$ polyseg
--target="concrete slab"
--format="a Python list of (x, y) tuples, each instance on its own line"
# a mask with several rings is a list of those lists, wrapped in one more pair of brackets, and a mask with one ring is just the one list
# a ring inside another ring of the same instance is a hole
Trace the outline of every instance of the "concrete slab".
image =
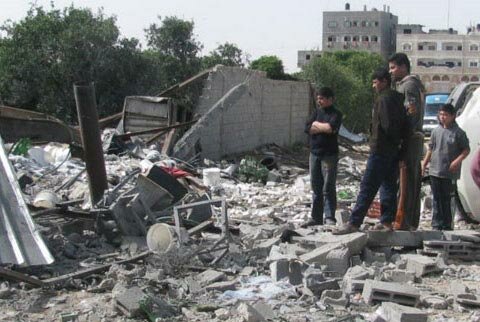
[(344, 245), (349, 248), (352, 255), (360, 254), (367, 242), (367, 234), (360, 232), (344, 235), (333, 235), (327, 232), (328, 233), (322, 233), (301, 237), (294, 236), (291, 240), (297, 242), (314, 244), (317, 246), (322, 246), (328, 244), (340, 244)]
[(383, 316), (387, 321), (392, 322), (427, 322), (428, 317), (428, 313), (416, 308), (405, 306), (390, 302), (383, 302), (381, 308), (383, 312)]
[(421, 248), (424, 240), (441, 240), (443, 236), (443, 232), (439, 231), (395, 231), (391, 232), (379, 231), (367, 231), (367, 245), (370, 247), (393, 246), (416, 247)]
[(414, 282), (415, 280), (415, 273), (404, 270), (394, 269), (396, 270), (390, 270), (383, 272), (383, 276), (386, 281), (398, 283), (403, 283)]
[(383, 302), (393, 302), (406, 305), (412, 306), (416, 306), (420, 298), (420, 294), (418, 290), (414, 287), (409, 285), (397, 283), (386, 282), (371, 280), (366, 280), (363, 291), (362, 296), (364, 300), (367, 304), (371, 304), (376, 301)]
[(339, 249), (343, 246), (342, 245), (337, 243), (338, 244), (325, 244), (310, 252), (300, 256), (300, 260), (309, 264), (311, 264), (326, 265), (327, 263), (326, 258), (327, 260), (327, 256), (332, 250)]
[(233, 281), (216, 282), (209, 285), (204, 288), (208, 291), (216, 291), (223, 292), (229, 290), (235, 290), (236, 288), (237, 281), (235, 280), (231, 280)]
[(226, 274), (224, 273), (209, 269), (209, 270), (203, 272), (196, 276), (196, 280), (199, 282), (200, 286), (204, 287), (215, 282), (222, 281), (226, 279)]

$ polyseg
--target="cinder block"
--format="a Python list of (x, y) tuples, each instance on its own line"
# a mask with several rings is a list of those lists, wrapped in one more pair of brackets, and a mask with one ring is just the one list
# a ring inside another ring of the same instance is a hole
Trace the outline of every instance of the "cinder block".
[(415, 280), (415, 273), (406, 271), (407, 270), (401, 270), (395, 269), (397, 270), (393, 270), (385, 271), (383, 274), (385, 280), (391, 282), (399, 283), (403, 283), (414, 282)]
[(381, 307), (385, 320), (391, 322), (427, 322), (428, 317), (428, 313), (420, 310), (419, 309), (401, 305), (395, 303), (387, 302), (383, 302)]
[(405, 284), (385, 282), (378, 281), (372, 280), (366, 280), (363, 291), (362, 296), (367, 304), (371, 304), (376, 301), (383, 302), (393, 302), (406, 305), (412, 306), (416, 306), (419, 300), (420, 296), (419, 291), (415, 288), (411, 286)]
[(433, 273), (444, 271), (438, 267), (436, 260), (430, 257), (419, 255), (408, 255), (401, 256), (407, 260), (407, 271), (413, 272), (416, 277), (421, 277), (428, 274)]
[(321, 301), (326, 305), (345, 307), (349, 304), (349, 300), (341, 290), (324, 290), (322, 293), (321, 297)]
[(338, 281), (334, 279), (329, 279), (327, 280), (321, 270), (315, 269), (307, 269), (304, 274), (303, 285), (310, 290), (317, 296), (320, 296), (324, 290), (332, 289), (335, 290), (339, 289)]
[(346, 247), (342, 247), (344, 248), (335, 249), (329, 252), (326, 257), (327, 265), (327, 270), (331, 272), (335, 272), (339, 276), (343, 276), (349, 268), (350, 262), (350, 256), (351, 258), (350, 250)]
[(393, 246), (416, 247), (421, 247), (423, 242), (427, 240), (440, 240), (444, 234), (440, 231), (395, 231), (391, 232), (387, 231), (367, 231), (367, 235), (368, 239), (367, 245), (373, 247)]
[(364, 288), (365, 280), (355, 280), (349, 279), (343, 281), (343, 289), (346, 294), (351, 294), (362, 293)]
[(282, 259), (271, 263), (269, 267), (270, 267), (270, 271), (271, 277), (274, 282), (277, 282), (285, 278), (288, 278), (289, 274), (289, 261), (284, 259)]

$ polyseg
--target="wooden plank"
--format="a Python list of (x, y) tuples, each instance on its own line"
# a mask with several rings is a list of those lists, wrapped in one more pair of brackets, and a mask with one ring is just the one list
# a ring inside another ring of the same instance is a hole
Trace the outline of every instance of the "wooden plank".
[(41, 287), (45, 285), (43, 281), (36, 278), (31, 277), (25, 274), (14, 271), (1, 267), (0, 268), (0, 277), (2, 277), (6, 279), (11, 280), (22, 282), (25, 282), (29, 284), (37, 287)]

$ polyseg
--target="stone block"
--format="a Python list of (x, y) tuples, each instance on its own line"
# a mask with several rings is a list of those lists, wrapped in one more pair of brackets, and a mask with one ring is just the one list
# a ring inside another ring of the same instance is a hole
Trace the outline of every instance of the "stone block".
[(216, 282), (209, 285), (204, 288), (208, 291), (216, 291), (223, 292), (229, 290), (235, 290), (236, 288), (237, 281), (235, 280), (230, 281)]
[(367, 247), (366, 249), (365, 247), (362, 253), (364, 260), (366, 263), (371, 264), (375, 262), (384, 263), (386, 262), (387, 258), (386, 254), (385, 253), (373, 251), (373, 250)]
[(338, 226), (345, 224), (349, 222), (350, 216), (350, 212), (349, 212), (345, 210), (337, 210), (335, 213), (335, 218)]
[(390, 302), (383, 302), (381, 308), (383, 314), (382, 314), (386, 321), (393, 322), (427, 322), (428, 313), (416, 308), (405, 306)]
[(342, 247), (341, 244), (326, 244), (324, 245), (319, 247), (312, 251), (300, 256), (300, 260), (309, 264), (326, 265), (327, 263), (327, 255), (333, 250), (338, 249)]
[(271, 250), (272, 246), (277, 245), (280, 243), (280, 238), (269, 238), (271, 239), (258, 240), (254, 242), (252, 247), (251, 250), (251, 254), (255, 256), (263, 257), (267, 257), (269, 254)]
[(326, 305), (345, 307), (349, 304), (349, 300), (341, 290), (324, 290), (321, 296), (321, 301)]
[(141, 313), (140, 303), (146, 296), (140, 288), (136, 287), (131, 287), (133, 288), (128, 289), (124, 292), (116, 296), (115, 299), (116, 303), (115, 304), (118, 309), (127, 317), (131, 318), (140, 317)]
[(303, 279), (303, 272), (306, 268), (304, 264), (300, 262), (295, 260), (291, 260), (281, 259), (270, 264), (270, 269), (271, 277), (274, 282), (277, 282), (285, 278), (288, 278), (290, 284), (294, 285), (298, 285), (302, 283)]
[(364, 300), (367, 304), (371, 304), (376, 301), (383, 302), (393, 302), (406, 305), (412, 306), (416, 306), (420, 298), (420, 294), (418, 290), (414, 287), (409, 285), (397, 283), (384, 282), (372, 280), (366, 280), (363, 291), (362, 296)]
[(349, 268), (350, 264), (350, 255), (351, 257), (350, 251), (346, 246), (341, 248), (332, 250), (327, 254), (326, 258), (327, 266), (327, 270), (331, 272), (335, 272), (337, 276), (343, 276)]
[(242, 321), (249, 322), (261, 322), (265, 321), (265, 318), (253, 307), (246, 303), (240, 303), (236, 309), (237, 312)]
[(443, 270), (439, 268), (435, 259), (426, 256), (413, 254), (412, 255), (408, 254), (408, 255), (401, 256), (407, 260), (407, 271), (414, 273), (416, 277), (420, 277), (424, 276), (428, 274), (440, 272)]
[(320, 296), (323, 291), (326, 290), (331, 289), (335, 290), (339, 289), (338, 281), (334, 279), (326, 279), (322, 271), (321, 270), (309, 268), (305, 271), (304, 275), (303, 282), (304, 287), (309, 289), (311, 292), (317, 296)]
[(343, 282), (343, 289), (346, 294), (351, 294), (362, 293), (364, 288), (365, 280), (357, 280), (349, 279), (344, 281)]
[(316, 245), (317, 247), (327, 245), (343, 245), (350, 249), (350, 253), (353, 255), (360, 254), (367, 242), (367, 234), (360, 232), (344, 235), (333, 235), (330, 233), (322, 233), (300, 237), (292, 237), (292, 241), (295, 241), (303, 243), (308, 243)]
[(391, 247), (395, 246), (412, 247), (416, 247), (421, 248), (424, 240), (437, 240), (442, 239), (443, 235), (442, 231), (395, 231), (391, 232), (385, 231), (367, 231), (367, 245), (371, 247)]
[(224, 273), (209, 269), (209, 270), (203, 272), (196, 276), (196, 279), (200, 285), (201, 286), (203, 287), (211, 284), (215, 282), (222, 281), (226, 279), (226, 274)]
[(384, 280), (386, 281), (398, 283), (403, 283), (414, 282), (415, 280), (415, 273), (406, 271), (407, 270), (400, 270), (397, 269), (393, 270), (389, 270), (384, 272), (383, 275)]

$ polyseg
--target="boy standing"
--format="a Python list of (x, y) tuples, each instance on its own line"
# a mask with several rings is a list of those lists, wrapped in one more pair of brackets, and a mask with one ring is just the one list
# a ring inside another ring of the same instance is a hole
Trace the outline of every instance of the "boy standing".
[(310, 137), (310, 168), (311, 186), (313, 191), (312, 204), (311, 219), (301, 226), (305, 227), (324, 224), (324, 220), (323, 216), (325, 211), (325, 224), (330, 225), (335, 225), (336, 197), (336, 180), (339, 148), (338, 145), (338, 132), (340, 128), (342, 120), (342, 113), (334, 107), (334, 91), (326, 86), (318, 90), (317, 99), (318, 106), (312, 114), (305, 127), (305, 131)]
[(440, 108), (438, 116), (440, 124), (432, 132), (428, 151), (422, 163), (422, 175), (424, 174), (426, 166), (431, 162), (429, 169), (430, 180), (433, 198), (433, 205), (432, 228), (436, 230), (452, 230), (451, 196), (454, 192), (454, 183), (460, 176), (461, 164), (470, 152), (468, 139), (465, 132), (459, 127), (455, 121), (455, 112), (454, 107), (450, 104), (445, 104)]

